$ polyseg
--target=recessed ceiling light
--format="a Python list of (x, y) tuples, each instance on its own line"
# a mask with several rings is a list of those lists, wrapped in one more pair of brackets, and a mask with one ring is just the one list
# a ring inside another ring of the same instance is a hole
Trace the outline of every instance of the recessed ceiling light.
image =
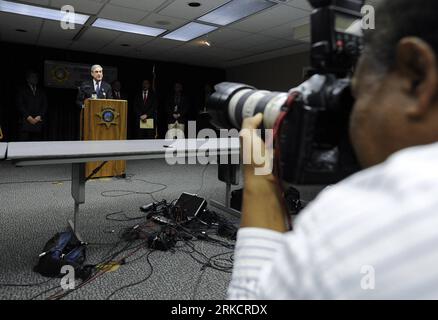
[(165, 29), (156, 28), (127, 23), (107, 19), (99, 18), (91, 25), (94, 27), (124, 32), (156, 37), (166, 31)]
[[(36, 17), (51, 20), (61, 21), (65, 18), (65, 14), (61, 10), (51, 9), (30, 5), (0, 0), (0, 11), (28, 16)], [(84, 25), (90, 16), (81, 14), (75, 13), (74, 18), (74, 24)]]
[(270, 1), (264, 0), (234, 0), (210, 12), (205, 15), (200, 17), (198, 20), (201, 21), (219, 25), (224, 26), (236, 21), (244, 18), (275, 5), (277, 4)]
[(193, 7), (200, 7), (201, 5), (201, 3), (197, 2), (192, 2), (188, 3), (188, 6)]
[(202, 24), (194, 22), (190, 22), (184, 26), (164, 36), (163, 38), (181, 41), (189, 41), (193, 39), (197, 38), (212, 31), (217, 29), (218, 27)]
[(27, 31), (28, 30), (20, 29), (15, 29), (15, 31), (23, 33), (26, 33)]

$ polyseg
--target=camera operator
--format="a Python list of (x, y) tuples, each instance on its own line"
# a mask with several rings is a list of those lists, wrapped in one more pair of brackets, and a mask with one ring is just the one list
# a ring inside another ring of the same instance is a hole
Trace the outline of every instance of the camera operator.
[[(245, 185), (241, 226), (238, 234), (232, 279), (228, 291), (228, 298), (234, 299), (438, 299), (438, 196), (438, 22), (435, 14), (438, 10), (438, 2), (434, 0), (384, 0), (376, 8), (376, 29), (365, 31), (365, 48), (357, 67), (353, 81), (353, 89), (356, 100), (350, 123), (350, 135), (357, 155), (364, 170), (325, 191), (303, 211), (293, 225), (293, 231), (287, 233), (286, 218), (276, 176), (255, 176), (255, 165), (246, 165), (244, 169)], [(264, 142), (253, 132), (245, 131), (241, 134), (243, 145), (250, 143), (254, 148)], [(243, 129), (257, 129), (264, 118), (260, 114), (243, 122)]]

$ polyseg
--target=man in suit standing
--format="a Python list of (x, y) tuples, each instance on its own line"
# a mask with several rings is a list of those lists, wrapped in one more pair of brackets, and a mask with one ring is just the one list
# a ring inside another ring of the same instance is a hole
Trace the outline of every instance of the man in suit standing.
[(121, 91), (121, 83), (119, 80), (115, 80), (112, 84), (111, 86), (112, 88), (112, 95), (113, 99), (120, 100), (127, 100), (124, 98), (124, 94)]
[(26, 74), (26, 85), (19, 89), (16, 100), (16, 104), (20, 115), (19, 124), (19, 141), (42, 141), (43, 125), (47, 111), (47, 99), (45, 93), (38, 85), (38, 77), (37, 73), (31, 71)]
[[(150, 80), (144, 80), (142, 84), (142, 90), (141, 94), (138, 94), (135, 100), (134, 107), (135, 108), (136, 120), (135, 124), (137, 129), (136, 132), (136, 139), (154, 139), (156, 135), (157, 125), (157, 108), (158, 104), (156, 96), (152, 89), (150, 87)], [(148, 119), (152, 120), (148, 124)], [(153, 120), (153, 126), (151, 126)]]
[(103, 81), (103, 68), (99, 65), (93, 65), (91, 68), (91, 72), (92, 80), (83, 82), (79, 88), (79, 91), (77, 97), (77, 105), (83, 108), (84, 100), (89, 98), (98, 99), (111, 99), (113, 98), (111, 86), (107, 83)]
[(177, 137), (178, 138), (184, 138), (184, 134), (186, 130), (187, 115), (190, 108), (190, 102), (188, 97), (184, 94), (183, 90), (183, 86), (181, 82), (176, 82), (174, 85), (174, 90), (173, 94), (169, 96), (166, 102), (166, 108), (168, 124), (168, 132), (166, 135), (167, 138)]

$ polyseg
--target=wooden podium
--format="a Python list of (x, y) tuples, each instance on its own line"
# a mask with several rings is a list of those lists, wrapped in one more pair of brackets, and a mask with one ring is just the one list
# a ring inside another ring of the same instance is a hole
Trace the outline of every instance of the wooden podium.
[[(87, 99), (81, 112), (81, 124), (80, 128), (81, 136), (81, 140), (127, 140), (127, 100)], [(126, 161), (108, 161), (92, 178), (110, 177), (117, 176), (124, 176), (126, 173)], [(85, 177), (89, 177), (96, 168), (100, 166), (103, 162), (91, 162), (86, 164), (85, 173)]]

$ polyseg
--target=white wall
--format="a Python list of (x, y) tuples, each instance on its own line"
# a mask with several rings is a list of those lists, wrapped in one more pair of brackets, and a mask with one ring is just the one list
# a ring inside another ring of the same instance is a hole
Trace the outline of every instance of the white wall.
[(309, 52), (305, 52), (259, 62), (233, 67), (227, 68), (227, 81), (243, 83), (251, 85), (259, 89), (263, 89), (277, 91), (287, 91), (291, 88), (296, 86), (303, 81), (303, 68), (308, 67), (310, 64)]

